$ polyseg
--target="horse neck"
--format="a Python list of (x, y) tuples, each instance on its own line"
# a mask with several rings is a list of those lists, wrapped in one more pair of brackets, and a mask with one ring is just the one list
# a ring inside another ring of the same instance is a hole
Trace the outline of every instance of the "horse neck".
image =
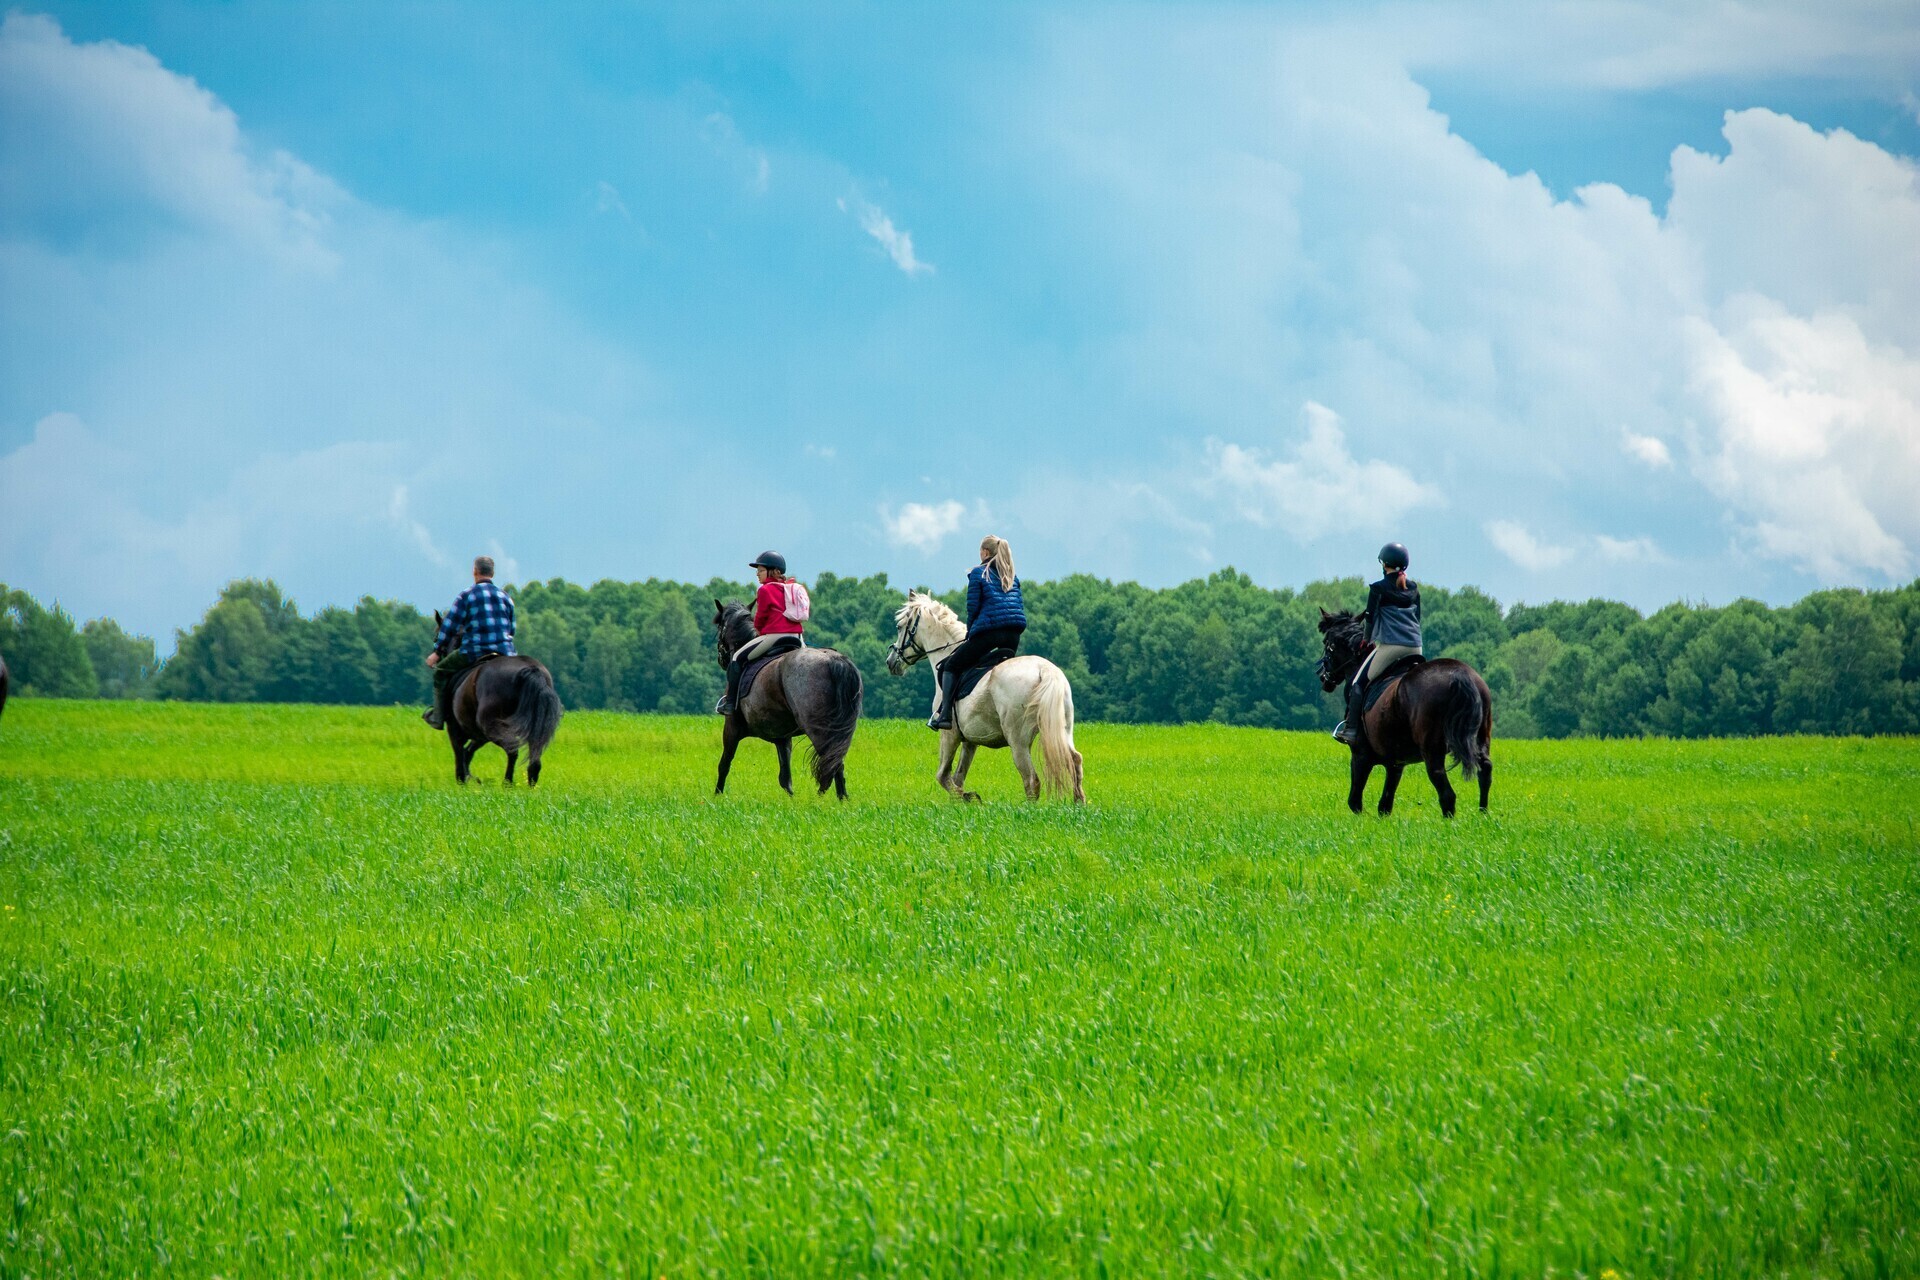
[(931, 651), (958, 644), (967, 634), (965, 625), (956, 617), (931, 608), (922, 610), (919, 632), (921, 645)]

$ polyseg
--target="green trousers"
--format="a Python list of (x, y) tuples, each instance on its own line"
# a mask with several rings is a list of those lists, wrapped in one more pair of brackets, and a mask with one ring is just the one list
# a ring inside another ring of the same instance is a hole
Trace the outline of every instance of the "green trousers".
[(450, 699), (452, 687), (460, 675), (474, 664), (474, 660), (458, 649), (448, 653), (433, 668), (434, 705), (443, 721), (451, 721)]

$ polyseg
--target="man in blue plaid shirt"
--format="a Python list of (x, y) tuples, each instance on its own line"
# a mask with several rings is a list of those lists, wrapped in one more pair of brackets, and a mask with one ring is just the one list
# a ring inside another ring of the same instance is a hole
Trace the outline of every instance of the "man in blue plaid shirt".
[[(476, 557), (473, 567), (474, 585), (461, 593), (445, 616), (436, 637), (435, 649), (425, 660), (434, 671), (435, 706), (423, 714), (423, 720), (433, 729), (443, 729), (450, 713), (448, 701), (459, 674), (488, 652), (513, 656), (514, 605), (512, 599), (493, 582), (494, 562), (490, 556)], [(457, 636), (458, 648), (441, 656)]]

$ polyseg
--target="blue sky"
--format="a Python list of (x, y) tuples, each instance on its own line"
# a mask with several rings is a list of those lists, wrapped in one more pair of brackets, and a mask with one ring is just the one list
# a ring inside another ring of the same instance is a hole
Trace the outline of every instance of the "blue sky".
[(1920, 22), (1909, 4), (1559, 5), (841, 7), (122, 4), (14, 9), (0, 28), (0, 580), (168, 638), (236, 575), (274, 576), (308, 609), (374, 592), (430, 605), (453, 593), (470, 554), (492, 551), (514, 578), (707, 578), (777, 546), (801, 573), (890, 571), (897, 581), (957, 585), (981, 533), (1009, 536), (1029, 577), (1084, 571), (1164, 585), (1232, 564), (1275, 586), (1364, 570), (1388, 537), (1411, 544), (1418, 576), (1521, 600), (1606, 594), (1642, 605), (1903, 582), (1920, 572)]

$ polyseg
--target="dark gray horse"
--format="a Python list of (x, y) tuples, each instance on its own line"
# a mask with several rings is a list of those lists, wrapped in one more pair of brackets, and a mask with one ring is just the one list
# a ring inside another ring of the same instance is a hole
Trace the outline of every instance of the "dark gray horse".
[(9, 688), (9, 674), (4, 659), (0, 657), (0, 710), (3, 712)]
[[(535, 659), (518, 655), (487, 659), (473, 669), (474, 675), (460, 674), (450, 701), (446, 727), (454, 755), (457, 780), (464, 784), (470, 777), (470, 762), (480, 747), (491, 742), (507, 754), (506, 784), (512, 784), (519, 751), (524, 746), (529, 752), (526, 780), (531, 787), (539, 781), (542, 754), (553, 738), (563, 711), (548, 670)], [(435, 647), (443, 655), (456, 639), (450, 637), (447, 645)], [(435, 613), (436, 631), (442, 623), (441, 614)]]
[[(811, 771), (821, 794), (832, 784), (839, 799), (846, 799), (845, 757), (862, 710), (863, 686), (858, 668), (845, 655), (828, 648), (802, 648), (776, 656), (760, 672), (749, 694), (739, 699), (726, 720), (715, 794), (722, 794), (739, 740), (749, 736), (773, 742), (778, 756), (780, 786), (792, 795), (791, 749), (794, 736), (805, 735), (811, 750)], [(723, 604), (715, 599), (718, 659), (723, 669), (737, 650), (757, 636), (750, 613), (742, 604)]]

